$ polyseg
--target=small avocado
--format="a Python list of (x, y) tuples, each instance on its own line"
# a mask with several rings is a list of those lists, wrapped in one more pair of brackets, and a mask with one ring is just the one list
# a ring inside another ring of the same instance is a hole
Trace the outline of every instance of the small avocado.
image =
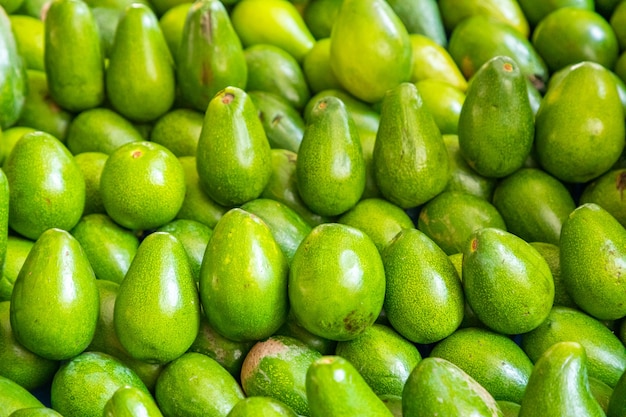
[(482, 65), (473, 77), (466, 93), (466, 98), (459, 116), (458, 127), (458, 136), (461, 153), (469, 165), (481, 175), (498, 178), (506, 176), (521, 168), (530, 153), (534, 136), (534, 116), (530, 105), (526, 83), (520, 67), (512, 58), (505, 56), (496, 56)]
[(45, 23), (45, 45), (44, 52), (45, 66), (51, 98), (63, 108), (73, 112), (78, 112), (99, 106), (103, 103), (105, 94), (104, 73), (104, 58), (102, 54), (98, 27), (90, 7), (84, 2), (76, 0), (53, 0), (47, 9)]
[(575, 342), (560, 342), (553, 345), (541, 355), (535, 364), (522, 399), (519, 417), (534, 417), (538, 416), (553, 417), (571, 416), (582, 417), (601, 417), (605, 415), (600, 406), (591, 393), (588, 380), (587, 367), (587, 357), (583, 346)]
[(270, 145), (272, 149), (283, 149), (292, 151), (297, 153), (301, 143), (305, 128), (305, 124), (303, 119), (299, 112), (288, 102), (282, 97), (274, 93), (263, 91), (249, 91), (249, 95), (258, 111), (258, 116), (262, 124)]
[(200, 353), (188, 352), (174, 360), (163, 370), (158, 379), (155, 390), (155, 397), (159, 408), (165, 417), (189, 416), (198, 417), (225, 417), (237, 403), (245, 398), (243, 391), (233, 376), (228, 373), (219, 363), (207, 356)]
[(463, 251), (462, 279), (464, 292), (469, 304), (481, 322), (497, 332), (513, 335), (527, 332), (539, 326), (548, 316), (554, 300), (554, 283), (550, 269), (546, 261), (536, 249), (522, 239), (509, 232), (494, 228), (485, 228), (475, 231), (467, 242)]
[(497, 400), (502, 400), (520, 403), (533, 368), (533, 363), (523, 350), (513, 341), (508, 337), (486, 329), (474, 328), (465, 328), (458, 330), (437, 344), (430, 353), (430, 357), (437, 357), (445, 359), (458, 366), (479, 383)]
[(600, 320), (618, 319), (626, 315), (626, 278), (624, 261), (626, 240), (626, 231), (616, 219), (605, 210), (592, 202), (580, 206), (573, 211), (563, 225), (560, 238), (560, 250), (561, 278), (574, 302), (584, 311)]
[(454, 266), (444, 251), (422, 232), (416, 229), (404, 229), (392, 241), (382, 253), (386, 279), (386, 289), (384, 307), (388, 320), (395, 330), (410, 341), (423, 344), (436, 342), (452, 334), (459, 326), (463, 318), (464, 304), (463, 291)]
[(610, 71), (598, 64), (590, 62), (581, 62), (563, 69), (556, 82), (551, 82), (536, 115), (535, 147), (539, 163), (548, 173), (565, 182), (584, 183), (606, 173), (618, 159), (624, 147), (625, 128), (622, 105)]
[(309, 415), (309, 409), (305, 383), (307, 371), (313, 362), (322, 357), (320, 353), (299, 340), (286, 336), (279, 336), (275, 335), (255, 344), (245, 357), (241, 372), (241, 386), (248, 397), (261, 396), (273, 398), (287, 405), (297, 413), (301, 415)]
[(541, 169), (529, 168), (522, 168), (501, 181), (495, 188), (493, 198), (493, 204), (501, 214), (510, 232), (515, 234), (528, 242), (544, 242), (558, 245), (563, 222), (576, 207), (573, 198), (564, 184)]
[(125, 386), (117, 389), (111, 398), (107, 401), (103, 411), (103, 417), (134, 417), (139, 415), (147, 417), (163, 417), (151, 395), (136, 387), (130, 386)]
[(445, 359), (434, 357), (428, 357), (419, 362), (410, 375), (405, 385), (402, 396), (403, 412), (403, 417), (423, 417), (437, 415), (450, 416), (503, 417), (496, 401), (487, 390), (463, 370)]
[(148, 235), (141, 243), (120, 286), (115, 304), (114, 317), (115, 329), (121, 343), (133, 358), (152, 363), (167, 363), (185, 353), (197, 336), (200, 322), (200, 304), (196, 285), (184, 247), (174, 235), (164, 232), (155, 232)]
[(220, 220), (215, 227), (204, 256), (200, 271), (199, 286), (201, 302), (209, 323), (217, 332), (234, 341), (246, 341), (259, 340), (270, 336), (285, 322), (290, 302), (287, 296), (288, 266), (287, 260), (280, 247), (276, 242), (269, 227), (257, 216), (236, 207), (228, 211)]
[(248, 69), (240, 40), (233, 28), (226, 7), (218, 0), (201, 0), (195, 2), (188, 11), (176, 57), (176, 67), (177, 85), (184, 100), (192, 105), (196, 110), (204, 112), (214, 95), (227, 86), (246, 88), (248, 76)]
[(450, 177), (448, 155), (440, 132), (431, 114), (414, 84), (403, 83), (387, 91), (382, 102), (380, 121), (373, 152), (373, 169), (375, 180), (382, 195), (388, 200), (404, 209), (415, 207), (424, 203), (443, 191)]
[(350, 416), (371, 417), (392, 417), (391, 413), (386, 406), (367, 384), (354, 366), (344, 358), (337, 356), (323, 356), (311, 364), (306, 375), (306, 394), (310, 404), (310, 417), (335, 417)]
[(83, 212), (85, 197), (85, 183), (81, 171), (67, 148), (56, 138), (46, 133), (38, 131), (25, 134), (15, 145), (5, 163), (4, 170), (8, 179), (10, 192), (9, 209), (9, 226), (24, 237), (35, 240), (47, 229), (54, 228), (69, 230), (77, 224)]
[(149, 392), (141, 380), (134, 371), (112, 356), (99, 352), (83, 352), (64, 363), (54, 377), (50, 391), (51, 402), (52, 408), (64, 416), (101, 417), (106, 404), (117, 390), (125, 386), (135, 387), (150, 396)]
[(361, 334), (374, 323), (381, 310), (385, 295), (385, 272), (381, 258), (375, 245), (367, 235), (356, 228), (336, 223), (325, 223), (314, 228), (302, 242), (296, 251), (290, 268), (288, 291), (292, 310), (298, 322), (306, 329), (312, 333), (331, 340), (350, 340)]
[(154, 12), (146, 4), (134, 3), (126, 7), (118, 24), (114, 41), (111, 50), (105, 76), (106, 94), (113, 108), (123, 116), (135, 122), (146, 122), (153, 121), (167, 112), (174, 103), (176, 81), (173, 60)]
[(244, 203), (258, 197), (268, 183), (271, 172), (271, 153), (270, 146), (262, 125), (257, 116), (256, 109), (251, 99), (245, 91), (236, 87), (228, 87), (215, 95), (206, 109), (205, 117), (198, 145), (196, 160), (198, 173), (202, 187), (209, 196), (219, 204), (230, 207)]
[(382, 0), (344, 0), (334, 23), (330, 38), (331, 40), (330, 57), (331, 67), (340, 83), (347, 92), (364, 101), (374, 103), (383, 99), (386, 91), (410, 80), (411, 71), (411, 57), (412, 49), (408, 33), (403, 23), (386, 1)]
[(375, 323), (362, 334), (353, 340), (338, 342), (335, 354), (345, 359), (351, 363), (371, 388), (377, 396), (390, 395), (401, 396), (406, 381), (414, 368), (422, 358), (421, 354), (415, 345), (403, 337), (392, 328), (384, 325)]
[[(42, 357), (54, 360), (69, 359), (82, 352), (90, 343), (95, 333), (99, 309), (99, 298), (95, 275), (87, 257), (78, 241), (66, 231), (50, 227), (39, 237), (30, 251), (16, 280), (12, 294), (10, 307), (11, 325), (17, 340), (28, 349)], [(49, 321), (49, 317), (54, 317), (54, 322)]]
[(602, 323), (579, 310), (566, 307), (554, 306), (545, 321), (538, 327), (522, 336), (521, 346), (531, 359), (536, 362), (542, 354), (550, 348), (553, 344), (564, 341), (577, 342), (585, 348), (589, 376), (596, 378), (613, 388), (626, 369), (626, 350), (617, 336)]
[(306, 205), (313, 211), (325, 216), (334, 216), (342, 214), (353, 207), (360, 200), (365, 188), (365, 164), (358, 132), (355, 125), (342, 101), (337, 98), (330, 96), (319, 100), (311, 112), (298, 152), (296, 171), (299, 194)]

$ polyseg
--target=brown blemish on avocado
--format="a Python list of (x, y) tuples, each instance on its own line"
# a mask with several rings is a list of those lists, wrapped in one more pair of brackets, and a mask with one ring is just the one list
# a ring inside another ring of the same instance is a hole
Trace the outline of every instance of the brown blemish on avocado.
[(327, 101), (323, 100), (319, 102), (318, 107), (321, 111), (322, 110), (326, 109), (327, 105)]
[(131, 155), (133, 159), (136, 159), (142, 156), (143, 154), (143, 152), (139, 150), (135, 150)]
[(620, 193), (620, 200), (623, 201), (624, 197), (623, 199), (624, 190), (626, 187), (626, 171), (622, 171), (617, 175), (616, 180), (616, 188)]
[(247, 380), (253, 377), (259, 369), (261, 361), (266, 357), (275, 357), (288, 351), (288, 347), (278, 339), (270, 338), (264, 341), (257, 342), (251, 349), (246, 356), (242, 365), (241, 378), (242, 383)]
[(504, 63), (503, 66), (504, 71), (509, 72), (513, 71), (513, 67), (512, 64), (508, 63)]
[(476, 238), (474, 238), (471, 242), (471, 249), (472, 251), (476, 251), (478, 246), (478, 242)]
[(282, 120), (283, 116), (279, 114), (280, 115), (276, 115), (272, 120), (272, 125), (277, 125)]
[(373, 314), (370, 312), (367, 318), (367, 320), (361, 317), (358, 317), (357, 313), (354, 309), (343, 319), (344, 327), (348, 332), (353, 333), (361, 332), (371, 320), (373, 318)]
[(201, 20), (200, 22), (202, 35), (206, 39), (208, 43), (212, 43), (212, 38), (213, 34), (212, 29), (211, 12), (212, 11), (208, 10), (201, 15)]
[(225, 104), (230, 104), (234, 99), (234, 95), (231, 93), (225, 93), (223, 97), (222, 98), (222, 103)]

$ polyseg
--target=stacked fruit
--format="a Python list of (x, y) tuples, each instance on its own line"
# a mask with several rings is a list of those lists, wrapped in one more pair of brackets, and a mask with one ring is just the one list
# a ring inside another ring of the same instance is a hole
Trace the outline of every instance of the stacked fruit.
[(0, 305), (0, 416), (490, 416), (626, 416), (626, 163), (624, 159), (626, 91), (626, 1), (608, 0), (228, 0), (50, 0), (0, 0)]

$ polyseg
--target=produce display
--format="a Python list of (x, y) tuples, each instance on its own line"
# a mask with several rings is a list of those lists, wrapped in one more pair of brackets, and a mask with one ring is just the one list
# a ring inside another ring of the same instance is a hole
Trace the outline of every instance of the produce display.
[(467, 417), (626, 417), (626, 0), (0, 0), (0, 417), (296, 417)]

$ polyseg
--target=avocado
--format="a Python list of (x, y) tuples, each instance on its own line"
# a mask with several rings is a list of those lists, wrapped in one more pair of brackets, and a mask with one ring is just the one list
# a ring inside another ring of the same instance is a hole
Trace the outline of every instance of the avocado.
[(580, 205), (588, 203), (594, 203), (600, 206), (608, 212), (619, 221), (622, 226), (626, 227), (626, 213), (625, 206), (626, 202), (623, 198), (624, 190), (626, 187), (626, 168), (617, 169), (611, 170), (587, 184), (584, 189), (579, 201)]
[(13, 412), (19, 409), (44, 406), (43, 404), (31, 393), (16, 382), (10, 379), (0, 375), (0, 417), (8, 417)]
[(522, 336), (521, 346), (533, 362), (537, 361), (541, 355), (556, 343), (564, 341), (578, 342), (586, 351), (588, 372), (589, 376), (598, 379), (611, 387), (615, 387), (620, 377), (626, 369), (626, 349), (614, 333), (597, 320), (576, 309), (559, 306), (554, 306), (545, 321), (538, 327)]
[(69, 230), (77, 224), (83, 212), (85, 197), (85, 183), (81, 171), (67, 148), (56, 138), (44, 132), (38, 131), (26, 134), (16, 143), (6, 161), (4, 168), (9, 184), (10, 195), (9, 204), (9, 224), (12, 229), (24, 237), (35, 240), (45, 231), (50, 228)]
[(89, 6), (85, 2), (77, 0), (53, 0), (47, 9), (45, 23), (45, 46), (44, 50), (45, 70), (52, 99), (63, 108), (73, 112), (78, 112), (99, 106), (103, 103), (105, 94), (104, 75), (104, 58), (102, 52), (98, 26)]
[(356, 369), (350, 362), (340, 356), (324, 356), (311, 363), (306, 375), (306, 393), (309, 401), (311, 417), (330, 417), (351, 416), (372, 417), (392, 417), (391, 413), (383, 402), (376, 395)]
[(297, 153), (301, 143), (305, 128), (305, 124), (303, 119), (299, 112), (284, 98), (274, 93), (263, 91), (249, 91), (249, 95), (257, 109), (259, 118), (260, 119), (270, 145), (272, 149), (283, 149), (292, 151)]
[(189, 10), (186, 17), (182, 35), (177, 51), (176, 60), (176, 67), (177, 85), (184, 100), (189, 103), (197, 110), (204, 112), (214, 95), (225, 87), (230, 86), (245, 88), (248, 76), (248, 69), (240, 40), (233, 28), (225, 6), (218, 0), (202, 0), (194, 3)]
[(624, 270), (626, 266), (623, 261), (626, 241), (626, 231), (616, 219), (595, 203), (588, 203), (580, 206), (573, 211), (563, 225), (560, 240), (560, 250), (561, 278), (571, 298), (583, 311), (600, 320), (618, 319), (626, 315), (626, 290)]
[(102, 171), (100, 183), (100, 192), (106, 212), (115, 222), (124, 227), (133, 230), (145, 230), (159, 227), (174, 219), (182, 206), (185, 196), (185, 174), (179, 161), (172, 152), (163, 146), (153, 142), (144, 141), (129, 143), (118, 148), (109, 156)]
[(244, 203), (258, 197), (268, 183), (271, 172), (271, 153), (270, 146), (252, 100), (245, 91), (236, 87), (226, 87), (212, 99), (206, 111), (196, 157), (197, 169), (201, 185), (207, 194), (219, 204), (230, 207)]
[(295, 5), (291, 2), (286, 0), (239, 0), (231, 11), (231, 21), (244, 47), (260, 44), (269, 44), (281, 48), (300, 62), (306, 54), (313, 46), (315, 39), (306, 25)]
[(437, 0), (391, 0), (389, 3), (393, 10), (403, 23), (409, 34), (419, 34), (427, 37), (431, 39), (439, 45), (443, 47), (447, 46), (447, 39), (441, 14)]
[(576, 207), (575, 203), (570, 193), (563, 183), (541, 169), (529, 168), (522, 168), (501, 181), (495, 188), (493, 198), (493, 204), (502, 215), (509, 231), (515, 234), (528, 242), (544, 242), (558, 245), (563, 222)]
[(174, 360), (166, 367), (158, 378), (155, 390), (155, 396), (158, 406), (165, 417), (176, 417), (182, 415), (192, 417), (220, 417), (227, 416), (230, 411), (237, 403), (245, 398), (243, 391), (235, 379), (217, 362), (209, 357), (199, 353), (188, 352)]
[(12, 26), (7, 12), (4, 8), (0, 7), (0, 50), (4, 58), (0, 63), (0, 129), (4, 130), (15, 124), (18, 119), (23, 108), (26, 97), (27, 91), (26, 67), (24, 61), (20, 55), (15, 37), (12, 31)]
[(54, 377), (50, 391), (51, 402), (52, 408), (64, 416), (101, 417), (106, 404), (118, 389), (127, 386), (134, 387), (144, 392), (145, 395), (150, 395), (147, 389), (135, 372), (112, 356), (99, 352), (83, 352), (64, 363)]
[(361, 199), (365, 186), (365, 165), (358, 132), (343, 102), (338, 98), (330, 96), (319, 100), (311, 112), (298, 153), (296, 172), (299, 193), (303, 201), (312, 211), (325, 216), (334, 216), (342, 214), (353, 207)]
[(359, 336), (351, 340), (338, 342), (335, 354), (345, 359), (352, 364), (377, 396), (388, 395), (401, 396), (406, 381), (412, 371), (422, 357), (416, 346), (396, 332), (393, 328), (375, 323)]
[(449, 165), (447, 152), (440, 132), (431, 114), (414, 84), (403, 83), (387, 91), (382, 102), (380, 121), (373, 152), (373, 170), (375, 179), (382, 195), (388, 200), (404, 209), (415, 207), (424, 203), (443, 191), (449, 179)]
[(379, 198), (367, 198), (360, 201), (351, 209), (340, 217), (337, 221), (342, 224), (354, 227), (366, 233), (372, 240), (381, 253), (391, 242), (396, 235), (404, 229), (414, 228), (413, 222), (407, 213), (402, 209), (386, 200)]
[(186, 156), (196, 156), (197, 152), (197, 147), (204, 119), (204, 113), (190, 109), (182, 108), (173, 110), (160, 117), (154, 124), (150, 134), (150, 140), (164, 146), (174, 153), (177, 157)]
[(8, 301), (11, 299), (11, 295), (15, 281), (31, 248), (34, 244), (34, 241), (17, 236), (11, 234), (7, 236), (6, 256), (2, 271), (0, 282), (0, 301)]
[(400, 84), (409, 81), (411, 73), (411, 45), (407, 29), (389, 4), (383, 0), (344, 0), (334, 23), (331, 35), (330, 61), (332, 69), (340, 83), (347, 92), (364, 101), (374, 103), (383, 99), (387, 90), (395, 88)]
[(246, 64), (249, 72), (246, 91), (263, 91), (275, 94), (284, 99), (297, 110), (302, 110), (310, 98), (310, 90), (299, 62), (285, 50), (272, 44), (262, 43), (247, 47), (244, 52)]
[(217, 332), (208, 322), (206, 315), (202, 314), (200, 321), (199, 333), (187, 352), (195, 352), (203, 354), (215, 360), (235, 378), (239, 379), (243, 362), (247, 354), (254, 344), (254, 341), (249, 341), (239, 342), (228, 339)]
[(443, 250), (422, 232), (416, 229), (404, 229), (392, 241), (382, 253), (386, 279), (386, 289), (384, 307), (388, 320), (395, 330), (409, 340), (416, 343), (425, 344), (436, 342), (452, 334), (459, 326), (463, 318), (464, 304), (463, 291), (454, 266)]
[(31, 408), (26, 408), (17, 410), (10, 414), (9, 417), (62, 417), (61, 415), (52, 409), (45, 407), (33, 407)]
[(155, 230), (157, 231), (170, 233), (178, 239), (184, 247), (189, 263), (194, 281), (198, 283), (199, 277), (199, 273), (204, 254), (213, 230), (204, 224), (194, 220), (182, 219), (176, 219)]
[(288, 292), (292, 310), (298, 322), (306, 329), (312, 333), (331, 340), (350, 340), (361, 334), (374, 323), (381, 310), (385, 294), (385, 273), (381, 258), (375, 245), (367, 235), (356, 228), (336, 223), (325, 223), (314, 228), (302, 242), (296, 251), (289, 272)]
[(107, 401), (103, 411), (103, 417), (133, 417), (139, 415), (150, 417), (163, 417), (151, 395), (140, 389), (132, 386), (125, 386), (116, 390), (112, 397)]
[[(551, 82), (536, 115), (535, 146), (539, 163), (548, 173), (565, 182), (585, 183), (607, 172), (618, 159), (624, 147), (625, 128), (622, 106), (610, 71), (598, 64), (590, 62), (583, 62), (564, 68), (555, 82)], [(593, 117), (593, 123), (588, 122), (589, 117)]]
[(424, 35), (416, 34), (409, 34), (412, 47), (412, 74), (410, 78), (411, 83), (431, 79), (445, 82), (463, 92), (467, 90), (467, 82), (457, 65), (445, 48), (434, 40)]
[(475, 231), (484, 227), (492, 227), (507, 230), (505, 222), (497, 208), (481, 197), (458, 191), (445, 191), (423, 205), (418, 218), (418, 229), (424, 233), (449, 255), (462, 252), (471, 234)]
[[(39, 237), (30, 251), (16, 280), (11, 298), (10, 314), (11, 326), (18, 341), (34, 353), (45, 358), (55, 360), (69, 359), (82, 352), (89, 344), (95, 332), (99, 309), (99, 298), (95, 276), (87, 257), (77, 240), (65, 230), (50, 228)], [(50, 316), (56, 318), (52, 324), (49, 320)]]
[(403, 417), (423, 417), (435, 415), (490, 417), (502, 417), (502, 413), (499, 408), (496, 401), (487, 390), (483, 387), (473, 378), (460, 368), (445, 359), (434, 357), (428, 357), (419, 362), (410, 375), (405, 385), (402, 396), (403, 412)]
[(109, 155), (114, 152), (117, 148), (130, 142), (139, 142), (144, 139), (130, 121), (114, 111), (107, 108), (95, 108), (80, 113), (72, 119), (67, 131), (66, 144), (68, 148), (74, 155), (85, 152), (101, 152)]
[(530, 153), (534, 137), (534, 119), (528, 96), (527, 86), (519, 65), (509, 56), (496, 56), (482, 65), (473, 77), (466, 94), (466, 98), (459, 116), (458, 127), (458, 136), (461, 153), (469, 165), (481, 175), (498, 178), (506, 176), (521, 168)]
[(140, 3), (133, 3), (126, 7), (118, 24), (114, 42), (111, 49), (105, 76), (106, 94), (113, 108), (123, 116), (135, 122), (146, 122), (153, 121), (167, 112), (174, 103), (176, 81), (173, 60), (155, 15), (149, 7)]
[(527, 332), (539, 326), (548, 316), (554, 300), (554, 284), (550, 268), (545, 260), (537, 250), (525, 241), (509, 232), (494, 228), (484, 228), (475, 231), (467, 242), (463, 251), (462, 281), (465, 295), (470, 306), (480, 320), (491, 329), (501, 333), (512, 335)]
[(324, 355), (334, 354), (336, 348), (337, 342), (314, 334), (303, 327), (297, 320), (291, 309), (290, 310), (285, 323), (273, 334), (293, 337), (303, 342), (308, 346)]
[(320, 353), (299, 340), (291, 337), (274, 335), (264, 340), (257, 342), (247, 354), (243, 363), (241, 374), (241, 386), (248, 397), (264, 396), (278, 400), (288, 406), (300, 415), (309, 415), (309, 409), (305, 383), (307, 371), (313, 362), (322, 357)]
[(10, 198), (9, 181), (4, 171), (0, 168), (0, 270), (4, 270), (4, 267), (7, 255), (8, 245), (9, 223), (9, 204)]
[(285, 205), (277, 201), (268, 199), (259, 198), (246, 203), (239, 208), (260, 217), (270, 229), (276, 242), (280, 247), (288, 262), (290, 264), (297, 249), (301, 242), (310, 232), (312, 228), (294, 211)]
[(608, 21), (592, 9), (561, 7), (548, 14), (538, 23), (533, 32), (531, 40), (536, 50), (544, 59), (549, 69), (553, 73), (568, 66), (577, 64), (584, 61), (595, 62), (607, 68), (612, 69), (618, 57), (619, 51), (619, 44), (615, 33)]
[(430, 353), (430, 357), (437, 357), (445, 359), (458, 366), (479, 383), (498, 401), (502, 400), (520, 403), (533, 368), (533, 363), (523, 350), (512, 340), (507, 336), (485, 329), (468, 327), (458, 330), (437, 344)]
[(560, 254), (560, 249), (558, 245), (544, 242), (529, 242), (544, 258), (548, 264), (552, 274), (555, 287), (555, 294), (553, 306), (563, 306), (576, 308), (576, 305), (568, 293), (566, 286), (561, 277)]
[(148, 235), (141, 243), (120, 286), (115, 304), (114, 317), (115, 330), (120, 341), (131, 357), (151, 363), (167, 363), (185, 353), (197, 337), (200, 321), (200, 304), (196, 285), (185, 249), (182, 244), (174, 235), (164, 232), (155, 232)]
[(235, 341), (246, 341), (259, 340), (270, 336), (285, 322), (288, 311), (289, 303), (287, 295), (288, 267), (287, 259), (276, 242), (269, 227), (258, 217), (239, 208), (228, 210), (216, 225), (206, 250), (201, 267), (199, 281), (200, 299), (209, 324), (223, 336)]
[(423, 99), (426, 106), (429, 110), (439, 129), (442, 134), (457, 134), (459, 118), (466, 96), (462, 91), (444, 81), (432, 79), (417, 81), (416, 85)]
[(77, 239), (84, 251), (98, 279), (107, 280), (118, 283), (123, 281), (139, 246), (139, 240), (133, 232), (120, 226), (105, 214), (95, 213), (93, 214), (85, 215), (71, 231), (72, 235)]
[(305, 56), (302, 63), (302, 70), (306, 80), (312, 92), (315, 93), (328, 89), (341, 89), (342, 87), (332, 69), (330, 59), (330, 51), (331, 41), (329, 37), (318, 39), (312, 48)]
[(448, 33), (452, 32), (458, 23), (472, 16), (479, 15), (504, 23), (512, 27), (522, 36), (527, 38), (530, 32), (529, 28), (529, 24), (518, 2), (514, 0), (472, 0), (468, 1), (460, 0), (441, 0), (439, 4), (442, 20)]
[(541, 355), (535, 364), (522, 399), (519, 417), (529, 417), (544, 416), (548, 417), (577, 416), (583, 417), (592, 416), (603, 417), (604, 413), (590, 391), (587, 370), (587, 357), (583, 346), (575, 342), (560, 342), (553, 345)]
[(607, 413), (608, 408), (611, 397), (613, 393), (613, 388), (612, 388), (603, 382), (598, 379), (589, 376), (589, 381), (590, 391), (594, 398), (599, 404), (604, 412)]
[(10, 301), (2, 301), (0, 304), (0, 376), (8, 378), (19, 384), (21, 387), (32, 391), (43, 386), (51, 381), (59, 365), (58, 361), (43, 358), (27, 349), (21, 344), (17, 340), (11, 327), (10, 318)]
[(256, 396), (254, 397), (249, 397), (238, 402), (228, 414), (227, 417), (254, 417), (258, 416), (271, 417), (297, 417), (297, 416), (292, 409), (280, 401), (269, 397)]
[(100, 182), (101, 174), (109, 155), (99, 152), (86, 152), (80, 154), (74, 155), (74, 159), (80, 170), (85, 181), (85, 205), (83, 211), (83, 216), (96, 213), (107, 213), (103, 204), (100, 191)]
[(626, 372), (624, 372), (615, 386), (614, 390), (610, 398), (608, 407), (607, 412), (607, 417), (618, 417), (623, 416), (626, 411)]
[(317, 40), (330, 37), (332, 27), (343, 1), (344, 0), (310, 0), (306, 5), (302, 13), (303, 18), (306, 25)]
[(520, 6), (530, 25), (534, 27), (546, 16), (557, 9), (563, 7), (569, 7), (590, 10), (594, 10), (594, 0), (518, 0)]

